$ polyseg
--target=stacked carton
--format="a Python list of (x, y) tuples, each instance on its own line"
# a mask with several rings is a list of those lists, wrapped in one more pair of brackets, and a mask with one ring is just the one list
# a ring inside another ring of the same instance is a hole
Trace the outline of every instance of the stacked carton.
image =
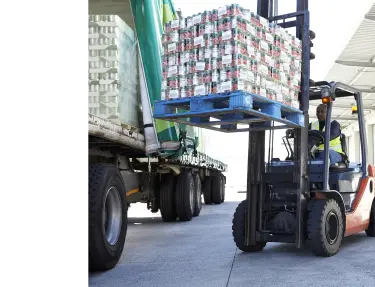
[(125, 23), (122, 19), (114, 15), (89, 15), (89, 35), (88, 33), (89, 44), (89, 113), (108, 119), (117, 124), (127, 124), (135, 127), (139, 127), (138, 113), (139, 107), (137, 88), (137, 51), (134, 44), (135, 42), (134, 32)]
[(279, 26), (270, 24), (267, 20), (243, 8), (236, 4), (232, 4), (212, 11), (205, 11), (196, 15), (166, 23), (162, 40), (164, 50), (163, 61), (163, 72), (162, 99), (171, 99), (242, 90), (263, 96), (283, 103), (298, 108), (298, 93), (300, 89), (301, 67), (301, 42)]

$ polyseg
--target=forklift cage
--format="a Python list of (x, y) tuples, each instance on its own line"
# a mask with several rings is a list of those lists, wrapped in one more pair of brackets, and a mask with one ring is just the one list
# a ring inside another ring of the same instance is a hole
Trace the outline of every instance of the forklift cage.
[[(309, 101), (321, 99), (321, 91), (310, 91), (310, 54), (311, 40), (314, 36), (309, 27), (310, 17), (308, 9), (308, 0), (296, 0), (296, 12), (277, 16), (278, 0), (258, 0), (257, 14), (284, 28), (296, 28), (296, 37), (302, 41), (301, 91), (299, 94), (300, 108), (303, 112), (304, 124), (303, 128), (295, 128), (293, 182), (297, 187), (296, 220), (296, 229), (295, 235), (283, 238), (283, 242), (295, 243), (297, 248), (305, 246), (305, 239), (303, 227), (305, 219), (304, 214), (307, 202), (310, 196), (309, 187), (308, 163), (309, 159), (307, 145), (308, 147)], [(252, 130), (249, 134), (247, 182), (247, 190), (246, 194), (247, 210), (245, 220), (245, 245), (255, 245), (260, 238), (266, 236), (272, 241), (277, 241), (277, 235), (270, 234), (262, 235), (257, 231), (265, 232), (262, 228), (262, 199), (264, 195), (264, 184), (262, 180), (262, 175), (265, 170), (265, 130), (258, 131)], [(340, 83), (316, 82), (311, 87), (329, 87), (329, 94), (334, 98), (354, 96), (358, 107), (362, 111), (363, 103), (360, 91), (347, 85)], [(323, 192), (330, 192), (328, 183), (329, 177), (329, 153), (330, 125), (327, 125), (324, 137), (325, 141), (323, 180)], [(367, 175), (366, 147), (366, 134), (363, 113), (358, 113), (360, 132), (363, 177)], [(331, 122), (333, 102), (328, 102), (326, 122)], [(250, 123), (249, 130), (254, 126)], [(288, 20), (295, 17), (297, 20)]]
[[(302, 55), (301, 92), (299, 96), (300, 106), (304, 116), (304, 128), (295, 129), (296, 139), (294, 145), (295, 154), (294, 165), (295, 166), (293, 180), (297, 185), (297, 213), (296, 238), (290, 240), (296, 243), (297, 248), (301, 248), (304, 244), (302, 210), (305, 210), (308, 194), (308, 176), (307, 169), (308, 153), (306, 148), (300, 148), (308, 145), (309, 100), (310, 60), (310, 36), (308, 0), (297, 0), (297, 12), (283, 15), (277, 15), (277, 0), (258, 0), (257, 9), (260, 16), (273, 22), (284, 28), (296, 27), (296, 37), (302, 41)], [(247, 183), (247, 212), (245, 220), (245, 245), (255, 245), (257, 240), (257, 221), (261, 227), (262, 222), (261, 218), (257, 218), (257, 214), (263, 209), (262, 204), (256, 205), (262, 201), (258, 197), (262, 198), (264, 193), (264, 185), (262, 182), (262, 174), (265, 168), (264, 164), (265, 152), (265, 131), (251, 131), (249, 135)], [(285, 21), (291, 18), (296, 18), (296, 21)], [(248, 128), (252, 129), (252, 123)], [(284, 23), (277, 23), (282, 20)]]

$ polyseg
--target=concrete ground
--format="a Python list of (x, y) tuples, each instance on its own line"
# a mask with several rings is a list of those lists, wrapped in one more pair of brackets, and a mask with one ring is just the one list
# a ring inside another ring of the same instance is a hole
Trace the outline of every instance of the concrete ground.
[(262, 252), (250, 254), (243, 253), (237, 249), (233, 241), (231, 231), (231, 222), (234, 211), (238, 204), (245, 196), (241, 194), (227, 192), (227, 201), (220, 205), (203, 206), (200, 216), (188, 222), (163, 223), (159, 214), (152, 214), (141, 204), (132, 206), (129, 212), (129, 221), (128, 234), (122, 258), (117, 266), (112, 270), (102, 273), (89, 273), (89, 286), (133, 287), (142, 286), (180, 287), (185, 286), (193, 287), (258, 286), (362, 286), (375, 286), (375, 239), (367, 237), (365, 233), (360, 234), (344, 239), (340, 252), (336, 256), (329, 258), (322, 258), (316, 257), (307, 250), (298, 250), (291, 244), (268, 243)]

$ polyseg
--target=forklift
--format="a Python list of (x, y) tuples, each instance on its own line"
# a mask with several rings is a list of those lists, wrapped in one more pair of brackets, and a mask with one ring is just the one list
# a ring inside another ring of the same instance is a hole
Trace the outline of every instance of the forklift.
[[(239, 249), (244, 252), (255, 252), (263, 250), (268, 242), (294, 243), (297, 248), (309, 247), (316, 256), (328, 257), (337, 254), (344, 237), (365, 231), (368, 236), (375, 237), (375, 194), (374, 189), (375, 167), (367, 164), (367, 143), (362, 96), (359, 90), (339, 82), (313, 82), (310, 78), (310, 60), (315, 57), (310, 51), (314, 34), (309, 28), (308, 0), (297, 0), (297, 12), (283, 15), (277, 15), (277, 0), (258, 0), (258, 14), (284, 28), (296, 27), (296, 37), (303, 41), (301, 91), (299, 95), (300, 107), (304, 116), (304, 127), (286, 130), (286, 146), (289, 156), (283, 161), (270, 157), (265, 164), (265, 130), (256, 130), (249, 132), (247, 188), (246, 199), (239, 204), (233, 216), (232, 231), (234, 241)], [(343, 152), (342, 161), (330, 166), (329, 158), (330, 124), (327, 124), (324, 132), (309, 130), (309, 117), (308, 113), (310, 101), (320, 101), (327, 106), (326, 122), (330, 123), (336, 99), (352, 97), (356, 104), (354, 111), (358, 118), (361, 148), (361, 163), (350, 163), (347, 156), (345, 134), (340, 136)], [(324, 160), (315, 160), (315, 152), (320, 145), (324, 145)], [(293, 139), (293, 151), (288, 139)], [(269, 129), (271, 140), (273, 137), (273, 130)], [(250, 123), (249, 130), (254, 126)]]

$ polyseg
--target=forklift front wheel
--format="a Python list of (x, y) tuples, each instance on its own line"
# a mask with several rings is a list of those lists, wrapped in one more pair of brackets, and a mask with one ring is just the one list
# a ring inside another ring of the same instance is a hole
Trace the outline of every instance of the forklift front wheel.
[(237, 247), (242, 251), (245, 252), (257, 252), (262, 250), (266, 246), (266, 242), (257, 242), (256, 245), (248, 246), (245, 245), (245, 218), (247, 210), (247, 204), (246, 200), (243, 200), (238, 206), (235, 211), (232, 223), (232, 234)]
[(344, 231), (343, 218), (340, 207), (334, 199), (325, 199), (321, 200), (313, 200), (308, 220), (308, 242), (312, 249), (315, 255), (325, 257), (333, 256), (337, 253), (341, 245)]

